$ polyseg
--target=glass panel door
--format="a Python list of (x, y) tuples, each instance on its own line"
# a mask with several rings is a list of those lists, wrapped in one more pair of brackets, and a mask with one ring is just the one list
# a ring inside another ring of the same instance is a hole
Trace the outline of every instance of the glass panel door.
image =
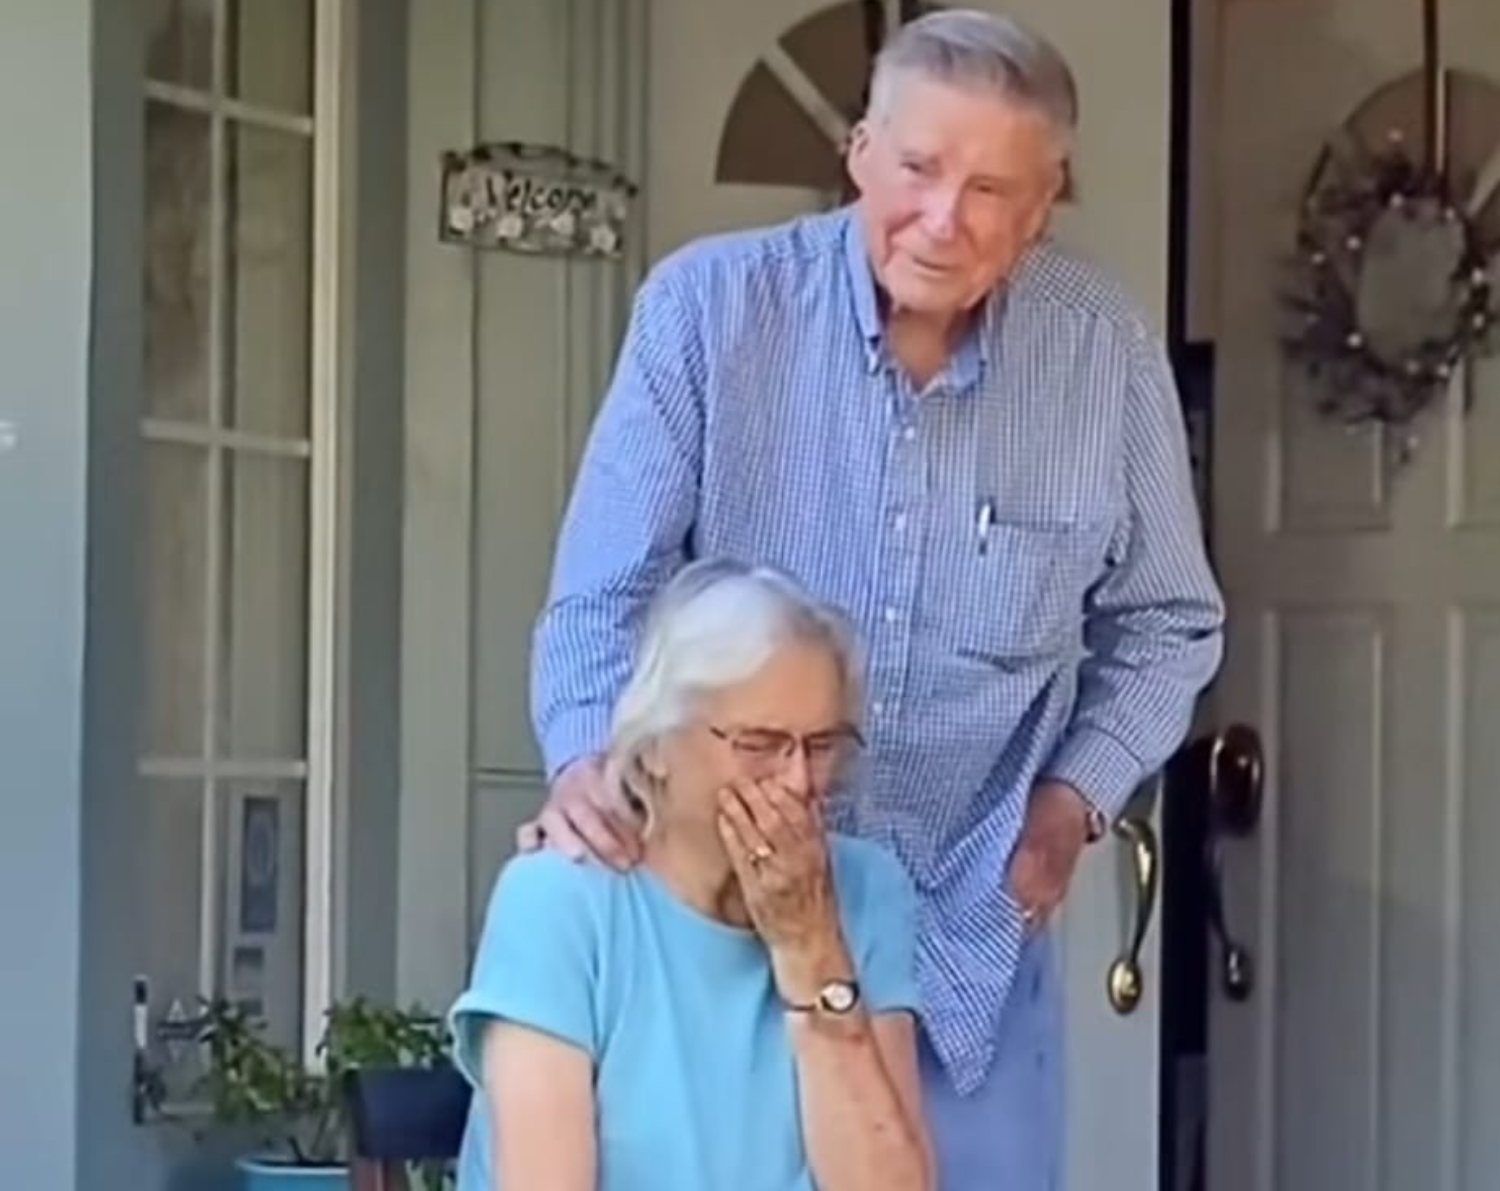
[(330, 249), (316, 235), (316, 215), (327, 186), (331, 113), (320, 110), (315, 74), (323, 0), (152, 0), (146, 89), (145, 452), (147, 529), (143, 540), (146, 679), (140, 767), (150, 815), (145, 975), (152, 1019), (193, 1016), (203, 997), (225, 995), (262, 1011), (272, 1037), (293, 1047), (305, 1045), (310, 968), (327, 962), (308, 950), (327, 938), (327, 924), (309, 922), (305, 892), (310, 864), (326, 874), (327, 855), (309, 853), (309, 813), (331, 799), (325, 725), (332, 723), (330, 666), (332, 554), (317, 527), (327, 522), (332, 454), (318, 403), (334, 401), (334, 387), (313, 384), (321, 361), (331, 360), (332, 310), (313, 285)]

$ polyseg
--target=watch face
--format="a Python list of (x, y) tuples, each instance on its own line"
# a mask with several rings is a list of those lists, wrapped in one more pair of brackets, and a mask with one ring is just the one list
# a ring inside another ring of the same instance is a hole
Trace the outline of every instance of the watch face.
[(824, 986), (819, 998), (826, 1011), (837, 1014), (846, 1013), (853, 1009), (858, 999), (857, 987), (853, 983), (842, 981), (834, 981)]

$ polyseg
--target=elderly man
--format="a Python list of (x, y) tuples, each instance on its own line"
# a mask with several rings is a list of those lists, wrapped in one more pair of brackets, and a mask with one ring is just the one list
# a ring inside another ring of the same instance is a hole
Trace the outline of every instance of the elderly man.
[(1064, 184), (1078, 107), (1070, 69), (1053, 48), (1009, 19), (949, 9), (905, 25), (882, 50), (846, 163), (859, 195), (852, 207), (775, 227), (702, 240), (661, 261), (642, 285), (612, 384), (594, 426), (561, 534), (550, 596), (535, 633), (533, 708), (552, 795), (518, 842), (629, 865), (638, 854), (636, 828), (597, 762), (647, 599), (689, 558), (721, 554), (780, 565), (853, 614), (866, 636), (870, 751), (863, 782), (835, 812), (835, 825), (889, 845), (909, 869), (922, 899), (919, 954), (924, 1092), (944, 1191), (1059, 1189), (1062, 1178), (1060, 1002), (1046, 931), (1083, 849), (1182, 740), (1196, 699), (1220, 662), (1222, 605), (1201, 541), (1177, 397), (1163, 350), (1142, 316), (1114, 285), (1046, 240), (1050, 211)]

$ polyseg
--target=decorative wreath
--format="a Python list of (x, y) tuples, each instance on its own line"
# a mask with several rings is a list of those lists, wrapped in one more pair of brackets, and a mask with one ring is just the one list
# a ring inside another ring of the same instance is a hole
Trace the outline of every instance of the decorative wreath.
[(1349, 424), (1375, 423), (1401, 430), (1402, 455), (1415, 443), (1410, 424), (1446, 392), (1456, 371), (1468, 360), (1500, 347), (1500, 316), (1491, 268), (1500, 244), (1486, 244), (1453, 191), (1447, 173), (1412, 160), (1399, 132), (1392, 132), (1382, 150), (1342, 159), (1326, 153), (1306, 192), (1289, 287), (1283, 299), (1291, 321), (1283, 343), (1289, 355), (1315, 383), (1320, 412)]

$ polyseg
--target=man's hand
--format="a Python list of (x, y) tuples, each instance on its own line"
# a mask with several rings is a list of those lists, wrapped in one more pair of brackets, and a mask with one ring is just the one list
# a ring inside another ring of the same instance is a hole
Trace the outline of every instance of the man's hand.
[(596, 754), (573, 761), (559, 772), (539, 817), (520, 826), (515, 837), (518, 851), (529, 852), (549, 845), (576, 862), (592, 856), (619, 870), (629, 869), (641, 859), (641, 822), (626, 798), (622, 784), (610, 774), (604, 757)]
[(1021, 834), (1012, 856), (1008, 876), (1009, 891), (1022, 910), (1028, 929), (1034, 931), (1043, 925), (1064, 899), (1079, 858), (1089, 838), (1089, 805), (1078, 791), (1061, 782), (1042, 782), (1033, 789)]

